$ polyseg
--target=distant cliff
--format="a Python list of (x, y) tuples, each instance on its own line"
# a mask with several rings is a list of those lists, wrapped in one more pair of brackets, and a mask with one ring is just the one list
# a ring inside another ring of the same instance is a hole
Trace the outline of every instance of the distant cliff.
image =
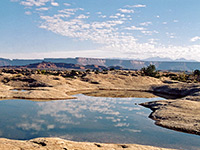
[(84, 65), (95, 65), (108, 67), (111, 66), (120, 66), (124, 68), (131, 69), (141, 69), (141, 68), (149, 65), (150, 64), (154, 64), (158, 70), (174, 70), (187, 71), (191, 71), (196, 69), (200, 69), (200, 62), (182, 62), (162, 61), (151, 61), (131, 60), (113, 59), (109, 59), (89, 58), (84, 58), (78, 57), (76, 58), (53, 58), (35, 59), (31, 60), (25, 59), (12, 59), (14, 60), (0, 58), (0, 66), (22, 66), (36, 63), (40, 63), (44, 61), (46, 62), (59, 63), (75, 64)]

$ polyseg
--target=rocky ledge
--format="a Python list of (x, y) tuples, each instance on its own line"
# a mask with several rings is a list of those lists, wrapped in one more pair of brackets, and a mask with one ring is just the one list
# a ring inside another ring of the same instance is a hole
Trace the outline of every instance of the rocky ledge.
[(178, 83), (180, 84), (167, 85), (154, 87), (153, 86), (153, 91), (160, 95), (161, 93), (165, 95), (171, 95), (175, 96), (175, 99), (170, 99), (151, 102), (148, 102), (140, 104), (141, 105), (151, 109), (153, 111), (150, 115), (149, 117), (154, 120), (156, 121), (155, 124), (160, 126), (179, 131), (189, 133), (200, 135), (200, 88), (199, 84)]
[(166, 148), (161, 148), (157, 147), (140, 145), (134, 144), (110, 144), (82, 142), (77, 142), (65, 140), (58, 138), (36, 138), (38, 139), (34, 139), (26, 141), (22, 141), (5, 139), (0, 139), (0, 150), (45, 150), (124, 150), (122, 149), (129, 150), (170, 150)]

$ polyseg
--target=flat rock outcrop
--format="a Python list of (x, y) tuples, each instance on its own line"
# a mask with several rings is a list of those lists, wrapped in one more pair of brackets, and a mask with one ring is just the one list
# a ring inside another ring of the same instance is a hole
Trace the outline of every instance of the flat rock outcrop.
[(122, 149), (131, 150), (170, 150), (166, 148), (161, 148), (157, 147), (140, 145), (134, 144), (110, 144), (82, 142), (76, 142), (65, 140), (58, 138), (36, 138), (38, 139), (34, 139), (26, 141), (22, 141), (5, 139), (0, 139), (0, 150), (124, 150)]
[(170, 94), (175, 95), (180, 98), (174, 99), (169, 99), (160, 101), (148, 102), (140, 104), (141, 105), (151, 109), (153, 111), (150, 115), (149, 117), (154, 120), (156, 121), (155, 124), (160, 126), (179, 131), (200, 135), (200, 106), (199, 85), (195, 84), (178, 84), (174, 85), (168, 86), (167, 85), (155, 88), (156, 90), (153, 92), (161, 92), (170, 95)]
[(84, 75), (86, 76), (73, 78), (67, 77), (57, 76), (51, 75), (35, 74), (27, 75), (29, 76), (24, 75), (4, 73), (0, 76), (0, 98), (3, 99), (13, 98), (26, 99), (34, 99), (48, 100), (56, 99), (54, 100), (61, 99), (69, 99), (73, 97), (69, 96), (74, 92), (79, 91), (80, 94), (82, 91), (99, 90), (129, 90), (136, 91), (134, 90), (144, 91), (149, 90), (151, 86), (163, 84), (163, 82), (157, 79), (151, 77), (133, 76), (129, 74), (129, 73), (125, 71), (121, 71), (117, 72), (114, 71), (107, 74), (101, 74), (103, 73), (95, 74), (94, 72)]

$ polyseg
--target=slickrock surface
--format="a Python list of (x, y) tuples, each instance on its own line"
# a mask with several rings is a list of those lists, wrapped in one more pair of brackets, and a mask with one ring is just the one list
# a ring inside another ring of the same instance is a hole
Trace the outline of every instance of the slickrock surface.
[(140, 105), (150, 108), (153, 112), (148, 116), (157, 122), (154, 123), (160, 126), (179, 131), (195, 134), (200, 135), (200, 88), (199, 84), (178, 83), (178, 84), (159, 86), (161, 87), (153, 87), (154, 91), (155, 92), (162, 93), (170, 95), (174, 95), (180, 98), (175, 99), (169, 99), (161, 101), (149, 102), (143, 103)]
[(150, 146), (146, 146), (134, 144), (106, 144), (98, 143), (80, 142), (76, 142), (65, 140), (58, 138), (36, 138), (38, 139), (34, 139), (27, 141), (21, 141), (5, 139), (0, 139), (0, 150), (124, 150), (122, 149), (127, 150), (168, 150), (170, 149)]
[[(176, 130), (200, 135), (200, 83), (185, 83), (177, 82), (167, 79), (160, 79), (144, 76), (137, 75), (126, 71), (110, 71), (106, 74), (101, 73), (97, 74), (93, 72), (81, 77), (70, 78), (66, 78), (59, 76), (36, 74), (32, 74), (28, 76), (4, 73), (0, 74), (0, 99), (13, 99), (17, 98), (22, 99), (49, 100), (66, 99), (75, 98), (70, 95), (78, 93), (85, 93), (92, 96), (112, 96), (118, 97), (122, 96), (121, 91), (127, 92), (127, 97), (131, 96), (130, 91), (147, 91), (159, 96), (163, 96), (167, 98), (167, 100), (143, 103), (142, 105), (153, 110), (153, 111), (150, 117), (155, 120), (157, 125)], [(6, 150), (6, 144), (15, 147), (15, 142), (28, 147), (23, 149), (27, 149), (30, 145), (30, 149), (39, 148), (43, 149), (48, 148), (29, 141), (12, 141), (4, 139), (1, 139), (0, 149)], [(94, 148), (99, 149), (105, 147), (105, 149), (124, 149), (118, 145), (112, 145), (105, 144), (101, 147), (96, 146), (93, 144), (82, 143), (82, 149), (87, 148), (87, 150), (91, 147), (92, 150)], [(95, 93), (94, 90), (114, 90), (119, 91), (117, 95), (113, 94), (113, 92), (107, 92)], [(137, 149), (137, 145), (129, 145), (128, 149)], [(50, 143), (54, 141), (50, 139), (45, 139)], [(149, 147), (142, 147), (139, 149), (149, 149)], [(81, 146), (80, 143), (75, 146)], [(66, 143), (70, 143), (69, 141), (65, 141)], [(73, 149), (79, 149), (80, 147), (75, 148)]]
[(107, 74), (100, 74), (90, 73), (83, 77), (78, 77), (74, 79), (72, 78), (66, 78), (59, 76), (48, 75), (34, 74), (27, 76), (23, 75), (19, 76), (15, 74), (11, 74), (3, 73), (0, 77), (0, 98), (3, 99), (13, 98), (26, 99), (36, 99), (47, 100), (68, 99), (73, 98), (71, 94), (78, 91), (80, 93), (83, 91), (98, 90), (96, 89), (107, 90), (149, 90), (151, 86), (163, 84), (161, 80), (149, 77), (136, 76), (132, 76), (128, 74), (121, 74), (124, 72), (112, 72)]
[(149, 117), (156, 121), (155, 123), (158, 125), (171, 129), (184, 132), (196, 134), (200, 135), (200, 102), (195, 101), (185, 100), (180, 99), (178, 100), (169, 100), (161, 101), (149, 102), (141, 104), (142, 105), (149, 108), (153, 110), (153, 113)]

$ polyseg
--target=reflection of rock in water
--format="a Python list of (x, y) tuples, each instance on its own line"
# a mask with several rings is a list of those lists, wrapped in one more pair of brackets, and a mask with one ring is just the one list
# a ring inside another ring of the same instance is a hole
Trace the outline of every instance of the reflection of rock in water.
[(119, 90), (97, 90), (95, 91), (86, 92), (83, 94), (88, 96), (103, 97), (117, 97), (122, 98), (129, 97), (144, 98), (149, 98), (158, 97), (154, 95), (154, 94), (146, 92), (135, 91)]

